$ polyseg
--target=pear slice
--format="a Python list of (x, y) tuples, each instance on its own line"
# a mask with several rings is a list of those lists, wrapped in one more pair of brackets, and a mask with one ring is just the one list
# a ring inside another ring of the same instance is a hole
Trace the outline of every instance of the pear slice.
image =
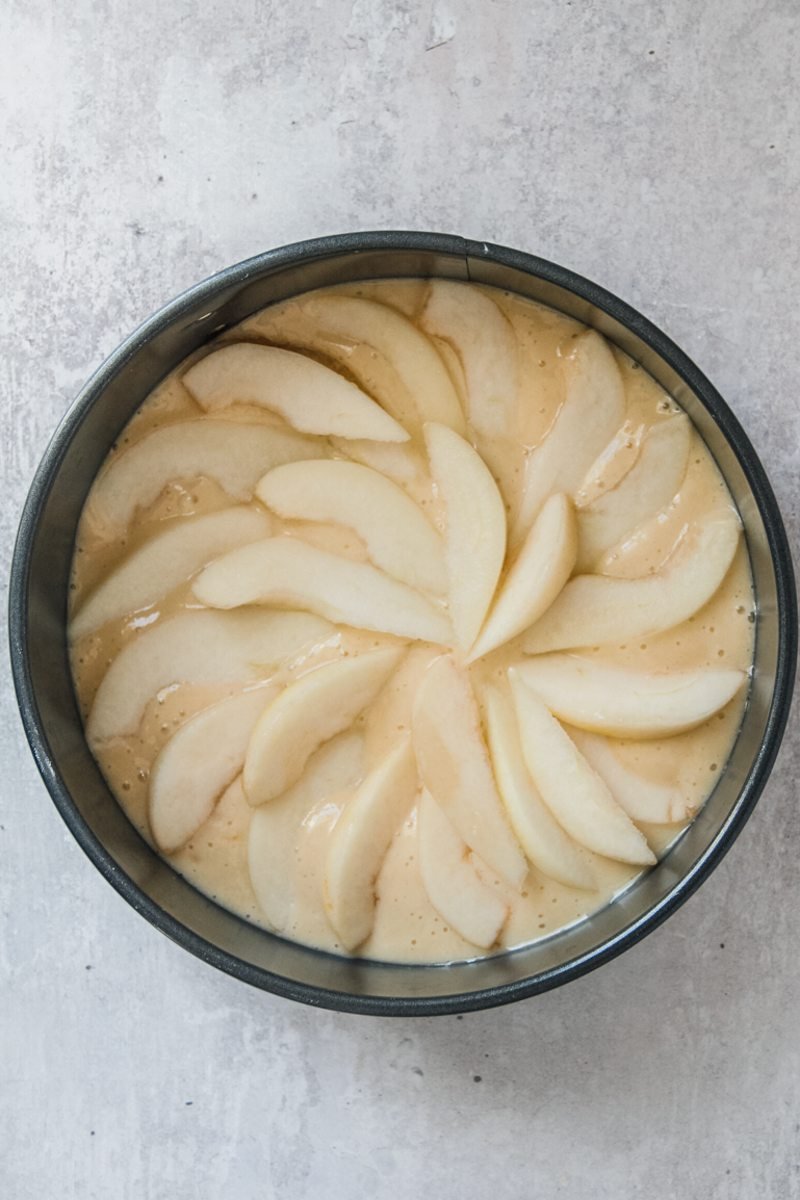
[(344, 808), (335, 825), (327, 855), (324, 890), (327, 915), (345, 948), (352, 951), (369, 936), (374, 922), (376, 880), (394, 834), (412, 806), (417, 792), (417, 769), (410, 738), (403, 738), (366, 778)]
[(578, 511), (580, 537), (577, 569), (584, 571), (592, 569), (609, 549), (635, 528), (664, 508), (676, 496), (686, 472), (691, 442), (691, 426), (687, 416), (680, 414), (651, 427), (645, 437), (636, 461), (618, 484)]
[(170, 481), (207, 477), (215, 480), (228, 495), (239, 501), (250, 501), (256, 483), (267, 470), (284, 462), (320, 457), (323, 453), (322, 446), (296, 433), (253, 423), (200, 418), (175, 423), (153, 430), (111, 461), (101, 472), (90, 493), (85, 512), (94, 527), (108, 537), (123, 534), (137, 510), (151, 505)]
[(277, 537), (241, 547), (216, 560), (199, 575), (194, 584), (194, 593), (201, 602), (211, 607), (227, 609), (253, 604), (290, 607), (311, 610), (337, 623), (411, 639), (449, 643), (452, 635), (447, 616), (422, 595), (369, 564), (354, 562), (288, 537)]
[(378, 442), (359, 439), (350, 439), (330, 438), (331, 442), (336, 450), (350, 459), (379, 472), (402, 486), (420, 487), (428, 477), (427, 464), (422, 453), (410, 443), (398, 443)]
[(259, 677), (266, 668), (289, 660), (303, 648), (328, 639), (334, 631), (328, 623), (306, 613), (269, 613), (265, 612), (227, 613), (189, 611), (159, 622), (127, 643), (108, 669), (97, 692), (87, 723), (87, 738), (91, 746), (113, 736), (131, 735), (137, 731), (147, 703), (163, 688), (178, 683), (243, 683)]
[(555, 600), (569, 578), (575, 562), (578, 544), (576, 520), (571, 501), (564, 493), (558, 493), (548, 499), (536, 519), (500, 590), (486, 623), (467, 660), (473, 661), (513, 638), (539, 619)]
[(198, 713), (181, 726), (159, 753), (151, 770), (149, 790), (149, 813), (150, 827), (159, 849), (168, 854), (174, 853), (184, 845), (210, 816), (219, 797), (241, 771), (251, 732), (258, 717), (277, 693), (277, 687), (260, 687), (227, 698)]
[(633, 864), (652, 865), (656, 860), (644, 837), (613, 797), (605, 783), (593, 770), (539, 696), (526, 685), (520, 673), (512, 668), (508, 672), (518, 720), (525, 763), (544, 801), (565, 831), (576, 841), (590, 850), (612, 859)]
[(183, 377), (184, 385), (205, 411), (214, 411), (237, 403), (254, 404), (278, 413), (294, 428), (306, 433), (325, 434), (401, 443), (409, 439), (409, 433), (355, 385), (336, 372), (303, 354), (276, 347), (240, 342), (216, 350), (192, 366)]
[(340, 658), (311, 670), (292, 683), (267, 707), (253, 730), (245, 760), (243, 778), (248, 801), (255, 807), (278, 797), (300, 778), (309, 757), (324, 743), (351, 726), (360, 713), (374, 700), (402, 656), (403, 651), (396, 648), (385, 648), (351, 658)]
[(730, 702), (748, 678), (744, 672), (730, 669), (711, 669), (653, 674), (607, 665), (586, 658), (565, 654), (551, 654), (536, 657), (516, 666), (517, 675), (536, 692), (557, 717), (571, 725), (610, 736), (637, 740), (669, 736), (691, 729), (703, 723)]
[(480, 438), (495, 439), (516, 439), (516, 408), (518, 381), (518, 348), (513, 326), (490, 296), (469, 284), (438, 279), (431, 283), (427, 301), (421, 316), (421, 323), (426, 332), (452, 345), (463, 367), (466, 385), (469, 423)]
[(283, 518), (313, 521), (332, 521), (353, 529), (364, 542), (368, 555), (374, 564), (414, 588), (440, 593), (447, 587), (441, 539), (418, 506), (400, 487), (368, 467), (339, 460), (312, 460), (287, 464), (268, 473), (257, 486), (257, 495), (266, 506)]
[(563, 491), (573, 496), (594, 461), (614, 435), (625, 416), (625, 397), (622, 379), (612, 352), (603, 338), (594, 331), (586, 331), (567, 344), (572, 348), (562, 362), (565, 397), (554, 424), (544, 441), (531, 452), (526, 461), (524, 490), (517, 523), (516, 540), (521, 541), (548, 496), (554, 492)]
[(267, 310), (252, 324), (254, 330), (272, 340), (283, 341), (325, 354), (347, 368), (363, 390), (376, 397), (382, 407), (417, 434), (426, 420), (437, 421), (463, 433), (466, 426), (456, 391), (446, 367), (431, 341), (403, 313), (374, 300), (338, 294), (307, 295)]
[(569, 887), (592, 890), (597, 886), (593, 871), (541, 798), (525, 765), (516, 717), (510, 702), (497, 688), (488, 688), (485, 694), (489, 746), (497, 784), (512, 826), (530, 862), (544, 875)]
[(667, 506), (678, 491), (685, 475), (692, 439), (691, 421), (682, 413), (649, 428), (635, 463), (618, 484), (578, 511), (579, 544), (577, 570), (584, 571), (593, 569), (607, 551), (634, 529)]
[[(362, 777), (363, 741), (358, 733), (346, 732), (326, 743), (309, 760), (301, 779), (281, 797), (252, 811), (248, 839), (248, 863), (250, 879), (260, 907), (272, 928), (280, 933), (285, 932), (294, 913), (298, 894), (296, 883), (297, 858), (286, 850), (293, 836), (302, 835), (303, 823), (311, 811), (321, 802), (355, 788)], [(326, 924), (321, 894), (318, 905)]]
[(424, 431), (434, 479), (446, 508), (445, 558), (451, 619), (457, 643), (464, 651), (470, 648), (482, 625), (494, 593), (505, 555), (506, 524), (504, 503), (493, 478), (479, 455), (467, 442), (445, 426), (429, 423)]
[(431, 903), (445, 922), (466, 940), (486, 950), (495, 944), (508, 914), (508, 909), (496, 891), (484, 884), (470, 860), (468, 847), (445, 813), (428, 792), (423, 792), (418, 811), (418, 858), (421, 877)]
[(616, 755), (608, 739), (576, 728), (570, 731), (570, 736), (590, 765), (605, 782), (619, 804), (634, 821), (655, 824), (675, 824), (685, 822), (693, 815), (696, 805), (686, 797), (679, 787), (660, 784), (647, 779), (625, 766)]
[(695, 523), (663, 568), (654, 574), (634, 579), (592, 575), (577, 576), (568, 583), (558, 598), (526, 636), (523, 645), (525, 653), (531, 654), (576, 647), (597, 646), (659, 633), (685, 621), (706, 604), (716, 592), (728, 571), (739, 543), (740, 525), (734, 510), (726, 510), (723, 515), (716, 514)]
[(126, 558), (91, 594), (70, 622), (69, 637), (73, 640), (92, 632), (107, 622), (148, 607), (159, 600), (220, 554), (234, 547), (265, 538), (271, 530), (267, 515), (248, 507), (232, 507), (220, 511), (171, 523), (163, 532), (151, 538)]
[(441, 656), (430, 665), (418, 690), (413, 712), (412, 731), (415, 754), (422, 781), (445, 811), (463, 839), (496, 873), (513, 886), (519, 887), (527, 872), (526, 861), (507, 821), (497, 790), (481, 732), (479, 711), (469, 682), (449, 656)]

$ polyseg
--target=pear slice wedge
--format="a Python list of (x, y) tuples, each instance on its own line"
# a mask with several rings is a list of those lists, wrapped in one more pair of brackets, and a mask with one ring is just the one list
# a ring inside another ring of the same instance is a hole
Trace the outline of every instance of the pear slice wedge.
[(577, 576), (568, 583), (557, 599), (528, 633), (523, 643), (524, 653), (534, 654), (576, 647), (598, 646), (655, 634), (676, 626), (689, 618), (713, 597), (728, 572), (739, 544), (740, 528), (738, 517), (731, 508), (695, 522), (662, 569), (654, 574), (634, 579), (594, 575)]
[(669, 736), (697, 727), (729, 703), (741, 689), (748, 677), (743, 671), (728, 669), (707, 669), (659, 674), (647, 673), (608, 665), (575, 655), (550, 654), (535, 657), (517, 665), (515, 669), (520, 679), (536, 692), (557, 717), (571, 725), (617, 738), (644, 739)]
[(142, 631), (122, 649), (105, 674), (96, 695), (86, 726), (87, 739), (92, 746), (110, 737), (136, 733), (147, 704), (162, 688), (175, 684), (244, 683), (262, 676), (267, 668), (286, 662), (305, 648), (325, 641), (336, 631), (326, 622), (309, 614), (256, 612), (230, 613), (191, 611), (176, 615)]
[(89, 495), (85, 513), (93, 528), (106, 537), (118, 536), (124, 532), (137, 510), (151, 505), (170, 482), (205, 477), (212, 479), (234, 500), (250, 501), (256, 482), (272, 467), (294, 460), (322, 457), (323, 446), (296, 433), (253, 423), (201, 418), (174, 423), (153, 430), (115, 458), (102, 470)]
[(150, 827), (157, 845), (162, 852), (172, 854), (181, 848), (207, 820), (221, 794), (241, 771), (251, 732), (259, 715), (279, 691), (276, 686), (265, 686), (231, 696), (198, 713), (182, 725), (161, 750), (152, 767), (149, 788), (149, 815)]
[(401, 443), (409, 439), (409, 433), (361, 390), (336, 372), (303, 354), (276, 347), (240, 342), (216, 350), (190, 367), (183, 377), (183, 383), (198, 403), (207, 411), (222, 409), (234, 404), (254, 404), (278, 413), (291, 427), (306, 433), (369, 439)]
[(524, 489), (515, 531), (515, 543), (522, 540), (545, 501), (554, 492), (566, 492), (572, 496), (579, 487), (588, 470), (623, 422), (625, 414), (625, 395), (621, 375), (611, 350), (603, 338), (594, 331), (586, 331), (569, 343), (570, 351), (562, 360), (565, 397), (552, 428), (544, 440), (529, 455), (526, 464)]
[(343, 945), (351, 952), (369, 936), (374, 922), (376, 897), (375, 892), (376, 881), (393, 836), (414, 803), (417, 791), (417, 767), (409, 738), (403, 738), (368, 775), (345, 806), (334, 827), (327, 856), (324, 889), (326, 912)]
[(424, 792), (419, 803), (418, 816), (418, 858), (421, 877), (431, 903), (445, 922), (466, 940), (483, 949), (488, 949), (495, 944), (508, 915), (508, 909), (496, 891), (482, 881), (470, 860), (468, 847), (445, 813), (428, 792)]
[(424, 430), (433, 476), (446, 508), (445, 560), (447, 572), (451, 622), (458, 645), (466, 651), (470, 648), (482, 625), (493, 596), (504, 560), (506, 540), (506, 524), (504, 503), (493, 478), (479, 455), (467, 442), (445, 426), (430, 423)]
[(660, 784), (645, 778), (625, 766), (616, 755), (607, 738), (575, 728), (569, 731), (570, 736), (591, 766), (605, 782), (620, 805), (634, 821), (655, 824), (677, 824), (687, 821), (694, 813), (696, 806), (682, 791), (680, 787)]
[(575, 516), (571, 502), (565, 494), (559, 493), (548, 498), (536, 519), (500, 590), (486, 623), (466, 661), (474, 661), (515, 637), (539, 619), (556, 599), (569, 578), (575, 562), (578, 544)]
[(403, 650), (386, 648), (351, 658), (340, 658), (311, 670), (289, 685), (264, 711), (254, 729), (248, 746), (243, 773), (245, 791), (250, 804), (255, 808), (281, 795), (300, 778), (310, 756), (324, 743), (350, 727), (362, 711), (374, 700), (402, 656)]
[(638, 526), (655, 515), (674, 498), (686, 473), (691, 443), (691, 424), (685, 414), (679, 414), (652, 427), (645, 436), (637, 460), (618, 484), (578, 510), (579, 546), (577, 565), (579, 571), (590, 571), (602, 558), (606, 551)]
[(151, 606), (219, 555), (234, 547), (265, 538), (270, 532), (270, 518), (254, 508), (238, 506), (172, 523), (161, 533), (157, 534), (126, 557), (124, 561), (107, 576), (80, 607), (69, 625), (69, 638), (74, 640), (94, 631), (107, 622)]
[(339, 294), (302, 297), (268, 309), (252, 323), (253, 330), (273, 341), (284, 342), (323, 353), (345, 367), (363, 390), (376, 398), (383, 408), (417, 435), (426, 421), (438, 421), (463, 434), (465, 427), (464, 418), (456, 391), (446, 367), (433, 344), (408, 318), (395, 309), (373, 300)]
[(422, 452), (412, 443), (394, 443), (370, 441), (361, 439), (344, 439), (335, 437), (330, 439), (336, 451), (353, 461), (377, 471), (403, 487), (424, 487), (429, 480), (427, 462)]
[(525, 858), (508, 823), (498, 794), (481, 731), (479, 711), (469, 682), (449, 656), (440, 656), (427, 670), (417, 693), (412, 720), (413, 743), (422, 782), (445, 811), (463, 839), (501, 878), (518, 888), (528, 871)]
[(542, 874), (570, 887), (593, 891), (597, 885), (593, 871), (542, 799), (525, 764), (515, 712), (509, 700), (496, 688), (488, 688), (485, 695), (488, 737), (495, 778), (513, 829), (529, 860)]
[[(272, 928), (280, 933), (285, 932), (296, 910), (299, 889), (296, 882), (297, 856), (285, 851), (293, 835), (302, 837), (304, 821), (317, 804), (354, 789), (362, 779), (363, 738), (356, 732), (345, 732), (323, 745), (309, 760), (299, 781), (279, 798), (252, 811), (248, 837), (248, 863), (250, 879), (260, 907)], [(324, 911), (323, 896), (319, 894), (317, 923), (324, 928), (329, 925)]]
[(313, 521), (332, 521), (353, 529), (362, 540), (372, 563), (414, 588), (440, 593), (447, 587), (441, 539), (420, 508), (400, 487), (368, 467), (339, 460), (312, 460), (288, 464), (269, 472), (256, 487), (257, 496), (266, 506), (283, 518)]
[(290, 537), (276, 537), (242, 547), (217, 559), (196, 578), (193, 588), (195, 596), (209, 607), (226, 609), (255, 604), (310, 610), (338, 623), (417, 640), (450, 643), (452, 634), (446, 614), (419, 593), (367, 563), (353, 562)]
[(652, 865), (656, 860), (643, 835), (616, 801), (600, 776), (595, 773), (540, 697), (524, 682), (521, 675), (513, 667), (508, 673), (518, 720), (525, 763), (543, 799), (558, 822), (575, 841), (596, 853), (615, 860), (640, 865)]
[(421, 324), (427, 332), (452, 346), (464, 369), (469, 423), (480, 439), (515, 439), (517, 431), (516, 419), (518, 356), (517, 340), (512, 324), (489, 296), (472, 285), (438, 279), (431, 283), (428, 298), (421, 316)]

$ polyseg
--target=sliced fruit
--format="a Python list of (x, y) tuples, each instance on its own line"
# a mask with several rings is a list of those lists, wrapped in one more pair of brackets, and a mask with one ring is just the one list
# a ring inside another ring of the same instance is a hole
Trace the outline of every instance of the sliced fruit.
[(374, 922), (376, 880), (394, 834), (412, 806), (417, 792), (417, 768), (409, 737), (401, 740), (376, 768), (367, 776), (349, 801), (336, 822), (328, 851), (324, 884), (326, 910), (330, 921), (346, 949), (353, 950), (369, 936)]
[(424, 792), (420, 801), (418, 815), (418, 857), (420, 873), (430, 901), (441, 917), (463, 938), (481, 948), (488, 949), (496, 942), (508, 914), (508, 909), (496, 892), (481, 881), (469, 857), (469, 848), (445, 813), (428, 792)]
[[(315, 806), (326, 799), (356, 787), (362, 776), (362, 739), (357, 733), (347, 732), (328, 742), (308, 761), (302, 778), (281, 797), (253, 811), (248, 836), (248, 863), (251, 882), (260, 906), (270, 925), (278, 932), (284, 932), (291, 919), (298, 892), (295, 878), (296, 856), (286, 852), (287, 843), (291, 844), (292, 836), (302, 836), (303, 823)], [(321, 894), (318, 907), (323, 910)]]
[(427, 464), (421, 452), (410, 443), (399, 443), (377, 442), (360, 439), (349, 439), (332, 438), (331, 441), (336, 450), (352, 460), (377, 471), (403, 486), (419, 485), (427, 478)]
[(136, 733), (147, 703), (163, 688), (175, 684), (206, 683), (243, 683), (263, 675), (266, 668), (288, 661), (305, 647), (324, 641), (335, 632), (329, 624), (306, 613), (225, 613), (189, 611), (170, 618), (142, 631), (122, 649), (107, 671), (99, 687), (87, 723), (87, 737), (91, 745), (110, 737)]
[(679, 787), (659, 784), (645, 778), (625, 766), (616, 755), (607, 738), (578, 729), (570, 730), (570, 736), (591, 766), (605, 782), (619, 804), (634, 821), (656, 824), (672, 824), (684, 822), (692, 815), (696, 806), (687, 798)]
[(421, 324), (426, 331), (452, 345), (463, 367), (466, 384), (469, 423), (480, 437), (491, 439), (513, 439), (516, 435), (517, 365), (517, 341), (512, 325), (489, 296), (471, 285), (453, 281), (436, 280), (431, 283), (427, 302), (421, 316)]
[(183, 383), (201, 406), (208, 412), (239, 403), (259, 405), (281, 415), (294, 428), (307, 433), (400, 442), (408, 440), (409, 434), (368, 396), (338, 373), (303, 354), (280, 348), (244, 342), (223, 347), (194, 364), (183, 377)]
[(570, 342), (570, 353), (561, 360), (564, 378), (565, 398), (554, 424), (544, 441), (531, 452), (526, 462), (524, 491), (518, 519), (516, 541), (522, 540), (548, 496), (555, 492), (575, 493), (593, 462), (614, 435), (625, 415), (625, 397), (622, 379), (612, 352), (603, 338), (593, 331), (586, 331)]
[(632, 579), (592, 575), (577, 576), (568, 583), (557, 599), (526, 636), (523, 646), (525, 653), (534, 654), (567, 648), (602, 645), (654, 634), (673, 627), (688, 619), (712, 598), (728, 572), (739, 542), (740, 526), (736, 513), (728, 509), (723, 516), (716, 515), (696, 523), (661, 570), (653, 575)]
[(496, 688), (489, 688), (485, 695), (488, 737), (495, 778), (513, 829), (529, 860), (542, 874), (570, 887), (593, 890), (597, 885), (591, 868), (542, 799), (525, 764), (516, 716), (509, 700)]
[(470, 684), (449, 656), (441, 656), (429, 667), (417, 694), (413, 715), (413, 744), (422, 781), (447, 814), (468, 846), (479, 854), (492, 869), (511, 885), (519, 887), (527, 872), (525, 858), (507, 821), (497, 790), (481, 732), (479, 712)]
[(590, 570), (602, 557), (606, 551), (639, 525), (656, 514), (671, 501), (679, 489), (686, 472), (691, 442), (691, 426), (687, 417), (681, 414), (650, 428), (644, 439), (636, 462), (618, 484), (581, 509), (578, 514), (579, 538), (578, 570)]
[(401, 650), (389, 647), (351, 658), (341, 658), (311, 670), (289, 685), (264, 711), (252, 733), (245, 761), (243, 777), (248, 800), (254, 807), (278, 797), (300, 778), (310, 756), (324, 743), (351, 726), (357, 717), (375, 698), (402, 656)]
[(558, 822), (574, 840), (594, 852), (619, 861), (644, 865), (653, 864), (656, 860), (643, 835), (617, 803), (606, 785), (592, 769), (543, 701), (524, 681), (520, 673), (511, 668), (509, 675), (520, 731), (523, 755), (529, 772), (544, 801)]
[(373, 300), (337, 294), (306, 296), (267, 310), (257, 318), (254, 328), (264, 336), (321, 352), (345, 366), (361, 387), (403, 424), (420, 433), (423, 422), (431, 420), (445, 424), (459, 432), (464, 432), (464, 417), (450, 375), (431, 341), (405, 316), (394, 309)]
[(440, 592), (445, 590), (446, 580), (441, 539), (422, 511), (402, 489), (369, 467), (340, 460), (312, 460), (285, 465), (270, 472), (257, 485), (257, 495), (266, 506), (283, 518), (316, 521), (332, 521), (353, 529), (363, 541), (370, 559), (391, 575), (418, 589)]
[(157, 845), (165, 853), (172, 854), (182, 847), (210, 816), (219, 797), (241, 770), (252, 729), (258, 717), (277, 693), (277, 687), (267, 686), (234, 695), (198, 713), (181, 726), (159, 753), (151, 770), (149, 789), (149, 815), (150, 827)]
[(277, 537), (242, 547), (216, 560), (199, 575), (194, 584), (194, 593), (201, 602), (215, 608), (233, 608), (253, 604), (299, 608), (318, 613), (335, 622), (412, 639), (448, 643), (453, 636), (446, 615), (422, 595), (369, 564), (350, 561), (290, 537)]
[(446, 508), (447, 520), (445, 552), (451, 620), (457, 642), (465, 651), (470, 648), (484, 620), (493, 596), (505, 555), (506, 523), (503, 501), (493, 478), (479, 455), (467, 442), (445, 426), (430, 423), (424, 430), (433, 476)]
[(569, 578), (575, 562), (578, 542), (575, 516), (571, 501), (564, 493), (549, 497), (536, 519), (500, 590), (489, 616), (467, 660), (473, 661), (513, 638), (539, 619), (556, 599)]
[(251, 499), (256, 482), (272, 467), (288, 461), (320, 457), (323, 453), (322, 446), (296, 433), (258, 424), (200, 418), (167, 425), (150, 432), (105, 466), (93, 487), (87, 503), (86, 513), (93, 526), (108, 537), (124, 532), (137, 509), (149, 507), (170, 482), (205, 477), (215, 480), (233, 499), (243, 501)]
[(149, 607), (197, 572), (202, 567), (227, 550), (266, 537), (271, 530), (268, 516), (253, 508), (233, 507), (224, 510), (175, 522), (134, 551), (92, 592), (69, 624), (69, 637), (73, 640), (92, 632), (108, 621)]
[(701, 670), (653, 674), (602, 664), (590, 659), (564, 654), (536, 656), (514, 668), (520, 679), (537, 693), (554, 714), (571, 725), (619, 738), (642, 739), (668, 736), (699, 726), (732, 700), (747, 679), (745, 672), (734, 670)]

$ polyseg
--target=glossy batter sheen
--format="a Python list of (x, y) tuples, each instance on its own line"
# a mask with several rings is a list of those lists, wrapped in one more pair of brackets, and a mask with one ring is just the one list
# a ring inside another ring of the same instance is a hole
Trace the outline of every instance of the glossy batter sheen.
[[(211, 817), (170, 861), (177, 871), (226, 908), (297, 941), (342, 952), (323, 905), (322, 876), (331, 830), (355, 783), (410, 729), (414, 689), (440, 648), (415, 643), (377, 701), (345, 732), (318, 752), (298, 784), (268, 806), (270, 922), (258, 902), (248, 870), (248, 836), (253, 813), (244, 796), (240, 777), (224, 792)], [(748, 671), (752, 660), (753, 594), (743, 538), (730, 571), (713, 599), (691, 619), (661, 635), (591, 650), (596, 659), (645, 670), (690, 669), (726, 665)], [(420, 876), (416, 853), (416, 812), (414, 808), (395, 836), (377, 880), (375, 926), (358, 954), (382, 960), (436, 962), (475, 958), (484, 952), (452, 931), (432, 907)], [(157, 753), (186, 718), (235, 690), (229, 686), (174, 686), (152, 699), (137, 735), (109, 740), (97, 750), (98, 761), (120, 805), (143, 836), (152, 842), (148, 818), (148, 778)], [(562, 398), (558, 357), (583, 327), (562, 315), (508, 293), (485, 288), (511, 322), (517, 336), (528, 398), (521, 421), (520, 445), (535, 446), (552, 426)], [(650, 780), (678, 785), (697, 807), (711, 791), (730, 753), (747, 696), (744, 688), (726, 708), (696, 730), (661, 740), (617, 743), (618, 758)], [(633, 880), (640, 870), (581, 850), (600, 881), (597, 892), (580, 891), (557, 884), (531, 869), (520, 894), (492, 879), (511, 909), (496, 950), (532, 942), (595, 911)], [(106, 541), (85, 514), (77, 538), (72, 587), (73, 613), (102, 578), (133, 549), (180, 516), (208, 513), (228, 506), (232, 500), (212, 480), (175, 480), (147, 510), (138, 512), (125, 539)], [(698, 435), (693, 431), (688, 471), (675, 502), (603, 562), (604, 573), (632, 578), (654, 571), (665, 561), (689, 520), (730, 501), (720, 474)], [(72, 668), (82, 713), (87, 716), (103, 674), (120, 649), (143, 629), (197, 603), (188, 581), (156, 605), (111, 622), (71, 645)], [(615, 351), (625, 385), (629, 439), (623, 437), (604, 470), (605, 487), (625, 473), (641, 432), (675, 412), (673, 403), (644, 371)], [(185, 363), (160, 384), (127, 425), (109, 459), (121, 453), (155, 427), (204, 415), (181, 382)], [(425, 302), (425, 281), (380, 281), (332, 290), (381, 301), (416, 319)], [(329, 525), (275, 520), (274, 526), (341, 555), (365, 560), (365, 549), (351, 531)], [(322, 645), (296, 666), (276, 673), (278, 684), (346, 651), (353, 654), (391, 639), (344, 629), (338, 643)], [(467, 668), (478, 697), (487, 681), (503, 680), (506, 668), (522, 658), (518, 638)], [(444, 517), (420, 453), (420, 471), (404, 485), (440, 529)], [(522, 481), (521, 449), (497, 446), (492, 460), (502, 462), (508, 500)], [(282, 425), (279, 419), (259, 408), (238, 406), (224, 410), (224, 419)], [(680, 833), (681, 826), (640, 826), (658, 854)], [(223, 341), (264, 340), (257, 315), (224, 335)], [(450, 345), (438, 347), (458, 387), (463, 390), (463, 371)], [(327, 443), (330, 457), (344, 457), (340, 448)], [(355, 347), (354, 354), (369, 357), (369, 347)]]

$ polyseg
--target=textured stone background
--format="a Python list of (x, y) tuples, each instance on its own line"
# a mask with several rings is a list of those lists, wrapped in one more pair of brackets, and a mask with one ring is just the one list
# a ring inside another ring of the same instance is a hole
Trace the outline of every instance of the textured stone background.
[[(690, 352), (732, 402), (769, 468), (796, 545), (800, 530), (797, 318), (800, 271), (800, 12), (796, 0), (404, 0), (277, 1), (1, 0), (0, 60), (4, 164), (0, 178), (0, 386), (5, 497), (1, 510), (3, 575), (26, 486), (51, 431), (83, 379), (137, 322), (183, 287), (234, 260), (299, 237), (357, 228), (435, 228), (517, 245), (574, 267), (634, 302)], [(797, 720), (757, 815), (712, 880), (668, 925), (612, 965), (558, 993), (492, 1013), (411, 1023), (317, 1013), (257, 993), (205, 967), (152, 931), (100, 878), (62, 828), (28, 755), (4, 670), (0, 724), (0, 1191), (8, 1200), (256, 1198), (393, 1197), (763, 1198), (800, 1198), (800, 915)]]

